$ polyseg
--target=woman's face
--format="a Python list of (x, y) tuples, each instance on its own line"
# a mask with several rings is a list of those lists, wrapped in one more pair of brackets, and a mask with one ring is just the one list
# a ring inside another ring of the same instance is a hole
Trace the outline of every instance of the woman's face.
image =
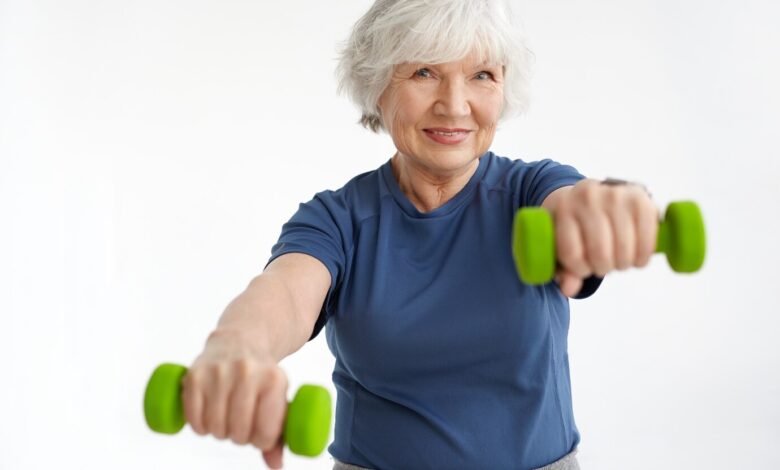
[[(503, 71), (500, 65), (477, 64), (471, 55), (460, 61), (440, 64), (407, 63), (396, 65), (390, 83), (378, 101), (384, 125), (391, 135), (397, 150), (405, 156), (404, 160), (432, 174), (444, 176), (460, 172), (487, 151), (493, 139), (503, 103)], [(454, 135), (441, 135), (448, 130)]]

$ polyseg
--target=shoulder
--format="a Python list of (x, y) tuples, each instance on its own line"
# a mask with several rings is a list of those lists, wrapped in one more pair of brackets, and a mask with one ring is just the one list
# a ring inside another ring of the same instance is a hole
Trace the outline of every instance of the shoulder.
[(377, 210), (382, 184), (381, 167), (376, 169), (359, 174), (353, 177), (340, 188), (323, 190), (315, 194), (313, 200), (308, 204), (314, 204), (334, 215), (347, 216), (352, 220), (364, 218)]
[(574, 167), (546, 158), (540, 160), (528, 162), (518, 158), (510, 158), (497, 155), (490, 152), (488, 170), (484, 180), (485, 190), (504, 193), (506, 197), (511, 197), (514, 207), (533, 206), (540, 205), (547, 195), (554, 190), (563, 186), (572, 185), (584, 177)]
[(523, 174), (530, 170), (536, 162), (529, 163), (519, 158), (512, 158), (496, 154), (493, 152), (489, 152), (482, 158), (488, 158), (488, 165), (486, 173), (483, 179), (483, 185), (490, 190), (512, 190), (517, 188), (519, 180), (522, 179)]

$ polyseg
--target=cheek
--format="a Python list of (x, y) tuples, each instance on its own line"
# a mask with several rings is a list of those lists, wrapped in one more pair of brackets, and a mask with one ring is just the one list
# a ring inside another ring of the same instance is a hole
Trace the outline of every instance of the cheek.
[(409, 106), (402, 106), (397, 109), (393, 120), (396, 131), (397, 134), (407, 139), (412, 138), (416, 133), (416, 129), (420, 121), (420, 115), (415, 107)]
[(494, 96), (491, 101), (491, 114), (496, 121), (500, 115), (504, 105), (504, 100), (503, 94), (499, 93)]
[(410, 139), (412, 139), (414, 134), (414, 121), (409, 114), (409, 109), (402, 106), (396, 106), (390, 110), (389, 118), (391, 123), (392, 128), (390, 133), (397, 147), (407, 149), (411, 144)]
[(410, 94), (411, 95), (402, 96), (398, 103), (398, 107), (397, 112), (399, 121), (403, 122), (408, 126), (414, 126), (422, 115), (422, 107), (424, 100), (420, 97), (416, 97)]
[(485, 101), (485, 106), (480, 108), (478, 118), (479, 118), (480, 126), (487, 131), (491, 131), (495, 129), (503, 107), (503, 96), (498, 96)]
[(399, 92), (387, 100), (387, 106), (384, 113), (385, 121), (392, 122), (394, 127), (398, 130), (398, 126), (403, 126), (409, 119), (409, 107), (408, 103), (413, 102), (403, 92)]

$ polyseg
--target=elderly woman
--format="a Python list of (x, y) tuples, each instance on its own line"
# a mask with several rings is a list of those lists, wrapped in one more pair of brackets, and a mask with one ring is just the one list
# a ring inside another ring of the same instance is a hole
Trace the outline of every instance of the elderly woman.
[[(319, 192), (286, 222), (265, 270), (227, 308), (184, 382), (185, 416), (196, 432), (260, 448), (269, 467), (281, 467), (287, 380), (277, 363), (303, 346), (326, 326), (327, 342), (336, 359), (333, 379), (338, 392), (334, 443), (329, 447), (337, 468), (410, 469), (485, 469), (578, 468), (575, 455), (580, 436), (573, 417), (567, 350), (569, 299), (591, 295), (608, 272), (646, 264), (654, 249), (659, 213), (646, 192), (637, 185), (607, 185), (585, 178), (572, 167), (547, 160), (529, 163), (496, 155), (489, 150), (500, 120), (524, 110), (530, 57), (518, 35), (506, 2), (497, 0), (378, 0), (356, 24), (338, 65), (340, 85), (360, 107), (364, 127), (390, 135), (398, 151), (376, 170), (358, 175), (337, 190)], [(555, 283), (529, 287), (519, 280), (511, 253), (512, 220), (516, 211), (523, 206), (543, 206), (555, 219), (559, 267)]]

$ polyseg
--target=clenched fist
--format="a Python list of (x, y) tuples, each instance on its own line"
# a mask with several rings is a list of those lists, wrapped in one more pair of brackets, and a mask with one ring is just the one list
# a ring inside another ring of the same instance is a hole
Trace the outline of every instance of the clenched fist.
[(249, 444), (261, 450), (267, 465), (272, 468), (282, 468), (283, 436), (287, 405), (286, 399), (288, 383), (286, 375), (269, 354), (247, 346), (247, 341), (239, 341), (233, 336), (216, 332), (211, 335), (203, 352), (192, 364), (182, 383), (182, 398), (186, 419), (195, 432), (201, 435), (210, 434), (219, 439), (229, 438), (238, 445)]
[(584, 279), (595, 274), (601, 278), (611, 271), (645, 266), (655, 250), (659, 220), (659, 212), (646, 190), (641, 185), (606, 185), (592, 179), (584, 179), (574, 185), (558, 189), (549, 195), (542, 205), (553, 215), (555, 227), (555, 239), (557, 258), (560, 266), (555, 277), (563, 294), (573, 298), (580, 290)]

